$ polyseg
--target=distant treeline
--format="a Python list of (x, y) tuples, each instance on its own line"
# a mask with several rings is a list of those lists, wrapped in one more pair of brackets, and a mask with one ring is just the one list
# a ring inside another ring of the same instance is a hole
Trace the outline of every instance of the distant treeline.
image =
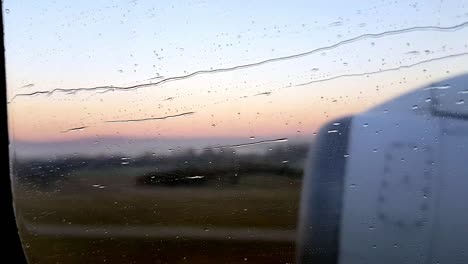
[(268, 150), (251, 153), (238, 154), (235, 148), (225, 148), (221, 149), (209, 148), (200, 151), (192, 149), (174, 151), (169, 155), (156, 155), (148, 152), (136, 157), (116, 156), (106, 156), (90, 157), (75, 155), (44, 160), (38, 159), (14, 159), (13, 168), (14, 179), (20, 183), (29, 185), (34, 188), (51, 189), (72, 177), (78, 177), (80, 170), (95, 171), (112, 168), (146, 167), (152, 172), (141, 175), (135, 175), (137, 185), (192, 185), (203, 184), (214, 178), (220, 179), (224, 182), (235, 184), (239, 181), (239, 177), (255, 173), (265, 173), (290, 177), (301, 177), (303, 164), (309, 147), (303, 143), (294, 145), (287, 145)]

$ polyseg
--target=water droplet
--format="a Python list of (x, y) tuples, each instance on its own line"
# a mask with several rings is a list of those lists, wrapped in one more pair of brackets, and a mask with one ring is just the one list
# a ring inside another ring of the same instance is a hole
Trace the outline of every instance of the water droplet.
[(421, 53), (418, 51), (409, 51), (411, 52), (407, 52), (406, 54), (414, 55), (418, 55)]
[(431, 98), (427, 98), (426, 97), (425, 102), (431, 102), (433, 100)]
[(364, 123), (363, 126), (364, 127), (368, 127), (369, 126), (368, 123)]
[(418, 105), (413, 105), (412, 108), (413, 110), (418, 109)]
[(352, 188), (355, 188), (356, 186), (356, 184), (350, 184), (351, 189)]
[(339, 131), (337, 130), (329, 130), (328, 133), (336, 133)]
[(462, 99), (458, 101), (455, 103), (458, 105), (464, 104), (464, 100)]
[(442, 84), (444, 85), (434, 85), (424, 89), (425, 90), (442, 90), (449, 89), (451, 86), (447, 84)]
[(374, 153), (378, 151), (377, 149), (373, 149), (373, 151)]
[(185, 177), (188, 179), (202, 179), (206, 176), (199, 175), (195, 175), (197, 176), (193, 176)]
[(369, 230), (374, 230), (376, 228), (373, 226), (369, 226)]
[(349, 154), (344, 154), (343, 156), (346, 158), (350, 156)]
[(255, 139), (255, 136), (251, 136), (250, 139), (253, 140)]
[(375, 244), (371, 247), (374, 249), (378, 248), (377, 247)]
[(340, 122), (337, 122), (333, 123), (333, 126), (337, 126), (341, 124)]
[(288, 163), (290, 161), (286, 160), (284, 160), (283, 159), (282, 164)]
[(6, 14), (9, 14), (10, 12), (10, 10), (9, 9), (5, 9)]

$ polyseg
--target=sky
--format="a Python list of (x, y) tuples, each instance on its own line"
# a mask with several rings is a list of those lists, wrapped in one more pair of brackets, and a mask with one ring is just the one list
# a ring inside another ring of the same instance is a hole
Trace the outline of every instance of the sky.
[[(465, 72), (468, 59), (468, 3), (464, 1), (294, 1), (11, 1), (4, 2), (4, 15), (9, 127), (11, 141), (48, 142), (110, 137), (143, 138), (236, 138), (240, 140), (309, 137), (324, 123), (340, 116), (357, 113), (425, 84)], [(30, 96), (23, 95), (55, 89), (73, 89), (68, 92), (58, 91)], [(111, 87), (128, 87), (137, 85), (135, 89), (111, 89)], [(310, 52), (302, 57), (294, 55)], [(200, 70), (201, 74), (189, 75)], [(102, 86), (107, 88), (87, 89)]]

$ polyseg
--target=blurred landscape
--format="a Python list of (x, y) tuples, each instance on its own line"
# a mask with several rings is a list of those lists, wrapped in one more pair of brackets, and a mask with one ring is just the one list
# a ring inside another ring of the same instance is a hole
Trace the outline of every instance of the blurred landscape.
[(285, 141), (280, 144), (242, 147), (229, 145), (199, 149), (187, 148), (177, 148), (166, 155), (146, 152), (133, 156), (112, 155), (86, 156), (75, 154), (53, 158), (15, 158), (13, 174), (15, 179), (16, 205), (18, 221), (25, 245), (29, 247), (29, 257), (36, 263), (74, 263), (78, 261), (95, 262), (108, 261), (112, 263), (123, 257), (126, 263), (140, 262), (163, 263), (219, 263), (222, 259), (231, 263), (242, 263), (249, 259), (257, 263), (292, 262), (294, 257), (294, 241), (303, 165), (309, 145), (297, 143), (292, 144)]

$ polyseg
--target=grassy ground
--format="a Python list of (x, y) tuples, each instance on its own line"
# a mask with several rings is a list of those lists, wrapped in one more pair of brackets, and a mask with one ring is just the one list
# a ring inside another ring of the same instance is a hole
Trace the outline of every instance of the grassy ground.
[(294, 245), (290, 243), (252, 242), (222, 241), (168, 240), (126, 239), (95, 239), (73, 238), (39, 237), (28, 237), (27, 241), (29, 261), (33, 263), (145, 263), (292, 263), (294, 259)]
[[(252, 175), (242, 178), (238, 185), (227, 187), (136, 187), (130, 177), (123, 177), (125, 173), (131, 174), (135, 171), (120, 172), (120, 177), (110, 177), (101, 172), (87, 172), (60, 187), (60, 192), (27, 192), (18, 189), (16, 204), (18, 219), (36, 223), (68, 225), (92, 225), (96, 226), (117, 225), (176, 226), (247, 228), (263, 228), (283, 230), (292, 230), (296, 225), (300, 191), (300, 181), (274, 175)], [(292, 241), (278, 242), (230, 241), (215, 241), (180, 239), (150, 239), (108, 238), (98, 239), (33, 235), (23, 232), (23, 240), (27, 248), (28, 255), (32, 263), (215, 263), (285, 263), (293, 261), (294, 246)], [(105, 188), (93, 187), (94, 183)]]
[(253, 178), (235, 187), (227, 188), (181, 187), (129, 188), (125, 191), (120, 189), (113, 190), (111, 186), (103, 189), (91, 187), (72, 192), (66, 191), (59, 193), (37, 193), (23, 194), (19, 193), (16, 200), (18, 211), (26, 220), (42, 223), (68, 223), (85, 225), (113, 225), (117, 224), (134, 225), (195, 225), (218, 226), (275, 227), (293, 230), (295, 226), (299, 195), (299, 184), (285, 179), (280, 179), (284, 185), (280, 188), (258, 188), (253, 182), (262, 180)]

